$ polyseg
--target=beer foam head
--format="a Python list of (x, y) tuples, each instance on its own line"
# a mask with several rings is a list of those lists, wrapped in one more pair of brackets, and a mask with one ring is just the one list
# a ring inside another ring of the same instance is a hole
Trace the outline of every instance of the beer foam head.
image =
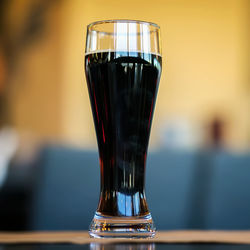
[(86, 48), (85, 53), (88, 54), (96, 52), (107, 51), (139, 52), (144, 53), (151, 53), (161, 55), (160, 32), (160, 27), (156, 24), (143, 21), (127, 20), (109, 20), (107, 21), (101, 21), (90, 24), (87, 29), (87, 33)]

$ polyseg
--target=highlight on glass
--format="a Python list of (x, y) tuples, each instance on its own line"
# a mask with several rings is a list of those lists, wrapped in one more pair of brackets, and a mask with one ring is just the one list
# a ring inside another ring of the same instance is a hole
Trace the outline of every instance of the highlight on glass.
[(109, 20), (92, 23), (87, 27), (87, 32), (85, 56), (85, 71), (98, 144), (101, 176), (100, 196), (99, 203), (89, 230), (90, 236), (99, 238), (104, 237), (148, 238), (155, 236), (155, 227), (145, 198), (145, 176), (147, 153), (149, 139), (155, 104), (162, 67), (160, 29), (158, 25), (144, 21), (126, 20)]

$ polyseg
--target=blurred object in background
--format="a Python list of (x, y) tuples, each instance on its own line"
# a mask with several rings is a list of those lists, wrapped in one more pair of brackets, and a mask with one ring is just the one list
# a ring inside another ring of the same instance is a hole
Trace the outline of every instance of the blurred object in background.
[[(43, 0), (30, 1), (2, 0), (0, 4), (0, 106), (0, 125), (14, 126), (18, 132), (28, 131), (36, 134), (42, 138), (49, 138), (48, 133), (53, 138), (51, 130), (55, 132), (53, 118), (57, 117), (54, 106), (51, 102), (50, 96), (56, 97), (56, 88), (50, 86), (56, 86), (57, 81), (53, 81), (49, 68), (52, 67), (51, 71), (57, 72), (55, 67), (53, 70), (53, 64), (49, 63), (50, 58), (57, 55), (49, 52), (54, 50), (58, 43), (51, 41), (51, 36), (50, 32), (52, 23), (51, 19), (57, 19), (56, 11), (60, 5), (60, 0), (53, 1)], [(44, 133), (44, 124), (49, 124), (49, 129)], [(45, 104), (48, 100), (49, 106)], [(43, 89), (42, 85), (47, 87)], [(51, 89), (54, 89), (52, 94)], [(44, 123), (45, 119), (48, 122)]]
[(43, 147), (37, 139), (33, 135), (25, 133), (19, 135), (14, 128), (6, 128), (0, 129), (0, 230), (26, 230), (29, 224), (29, 221), (31, 216), (32, 200), (34, 190), (40, 178), (37, 163), (39, 160)]
[(2, 185), (3, 185), (6, 178), (9, 164), (11, 160), (16, 152), (18, 144), (18, 137), (15, 131), (9, 128), (3, 128), (5, 129), (0, 129), (0, 175), (0, 189)]
[(198, 125), (198, 124), (193, 122), (192, 120), (182, 117), (176, 118), (172, 118), (172, 120), (169, 116), (166, 121), (162, 123), (162, 127), (159, 131), (159, 139), (160, 137), (162, 147), (163, 147), (168, 150), (185, 150), (189, 151), (192, 150), (197, 150), (200, 148), (203, 137), (202, 139), (202, 135), (201, 130)]
[(6, 59), (4, 53), (3, 47), (0, 40), (0, 127), (7, 122), (8, 118), (8, 110), (6, 106), (6, 92), (7, 74), (7, 64)]
[(212, 146), (216, 148), (217, 147), (221, 147), (223, 143), (224, 131), (224, 124), (222, 120), (220, 118), (216, 117), (211, 121), (210, 128), (210, 133), (212, 144)]
[(210, 121), (210, 122), (208, 125), (208, 142), (211, 148), (216, 149), (221, 149), (225, 147), (226, 126), (226, 124), (222, 116), (214, 116)]

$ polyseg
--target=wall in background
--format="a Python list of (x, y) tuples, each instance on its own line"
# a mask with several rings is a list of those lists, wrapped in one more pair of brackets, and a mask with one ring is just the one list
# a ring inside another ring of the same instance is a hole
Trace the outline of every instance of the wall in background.
[(48, 12), (47, 21), (47, 39), (42, 39), (25, 51), (19, 68), (12, 80), (15, 84), (10, 99), (12, 109), (13, 123), (19, 130), (28, 130), (40, 135), (44, 138), (63, 141), (87, 147), (96, 147), (95, 135), (85, 79), (83, 62), (86, 31), (86, 25), (91, 22), (104, 19), (136, 19), (147, 20), (158, 23), (161, 27), (163, 51), (163, 70), (155, 112), (150, 143), (152, 148), (162, 144), (160, 132), (164, 131), (164, 126), (171, 121), (177, 121), (182, 124), (194, 124), (200, 128), (206, 127), (214, 117), (220, 117), (225, 124), (226, 142), (227, 147), (235, 149), (243, 149), (249, 147), (250, 122), (249, 109), (250, 105), (249, 60), (249, 1), (245, 0), (193, 0), (187, 1), (183, 0), (135, 1), (129, 0), (125, 2), (112, 0), (105, 1), (97, 0), (86, 1), (76, 0), (72, 1), (62, 1)]
[(46, 4), (46, 1), (36, 1), (28, 0), (24, 2), (15, 0), (9, 2), (8, 8), (6, 14), (6, 26), (8, 41), (10, 45), (9, 53), (12, 54), (9, 64), (8, 79), (7, 85), (8, 93), (8, 103), (11, 118), (10, 119), (11, 125), (15, 127), (21, 132), (27, 132), (44, 139), (59, 139), (63, 136), (62, 121), (62, 58), (63, 52), (61, 30), (62, 23), (61, 16), (61, 9), (56, 5)]

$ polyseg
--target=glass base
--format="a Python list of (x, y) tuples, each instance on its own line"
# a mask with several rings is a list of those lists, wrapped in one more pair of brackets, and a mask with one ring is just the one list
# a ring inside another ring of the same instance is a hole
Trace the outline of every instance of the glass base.
[(109, 238), (113, 237), (120, 238), (153, 238), (155, 235), (155, 227), (150, 213), (145, 216), (124, 217), (112, 216), (104, 216), (97, 212), (96, 213), (91, 223), (89, 231), (90, 236), (94, 238)]

